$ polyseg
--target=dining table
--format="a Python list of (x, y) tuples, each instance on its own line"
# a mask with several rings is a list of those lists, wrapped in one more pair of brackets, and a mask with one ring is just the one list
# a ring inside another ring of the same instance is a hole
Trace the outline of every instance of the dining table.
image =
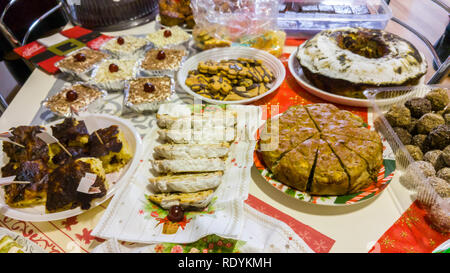
[[(389, 246), (393, 252), (421, 252), (424, 248), (414, 248), (414, 242), (410, 245), (394, 246), (400, 239), (383, 235), (396, 224), (409, 212), (415, 201), (414, 194), (399, 182), (402, 170), (396, 170), (391, 182), (380, 194), (363, 202), (358, 202), (346, 205), (336, 206), (319, 205), (309, 202), (304, 202), (286, 195), (265, 180), (254, 165), (251, 170), (251, 179), (249, 187), (249, 195), (286, 217), (284, 222), (297, 221), (312, 228), (330, 240), (326, 242), (321, 240), (311, 241), (311, 248), (319, 252), (332, 252), (336, 253), (353, 252), (361, 253), (389, 251)], [(13, 219), (0, 214), (0, 226), (27, 237), (49, 252), (90, 252), (97, 246), (106, 241), (90, 234), (108, 207), (110, 200), (75, 217), (47, 222), (31, 222)], [(12, 127), (31, 124), (45, 99), (57, 80), (55, 76), (35, 68), (31, 75), (0, 118), (0, 132), (8, 131)], [(390, 5), (394, 16), (405, 22), (424, 34), (431, 42), (435, 42), (444, 31), (449, 21), (448, 13), (431, 1), (415, 0), (392, 0)], [(305, 98), (309, 101), (320, 101), (297, 84), (288, 70), (287, 64), (288, 58), (303, 41), (290, 36), (286, 42), (281, 60), (286, 67), (286, 79), (275, 95), (261, 102), (251, 103), (255, 105), (270, 105), (289, 101), (292, 105), (300, 98)], [(405, 28), (394, 21), (390, 21), (385, 30), (394, 33), (410, 41), (427, 57), (428, 71), (425, 77), (425, 81), (431, 78), (435, 71), (433, 64), (433, 56), (422, 40)], [(157, 24), (153, 21), (142, 25), (121, 31), (107, 32), (109, 36), (146, 34), (155, 31)], [(372, 108), (363, 109), (355, 107), (355, 111), (366, 111), (369, 117), (372, 113)], [(309, 235), (307, 231), (297, 233), (307, 242)], [(437, 246), (438, 242), (429, 239), (429, 250)], [(279, 99), (287, 89), (294, 95)], [(441, 239), (450, 238), (449, 234), (442, 234)], [(65, 29), (74, 27), (69, 23)]]

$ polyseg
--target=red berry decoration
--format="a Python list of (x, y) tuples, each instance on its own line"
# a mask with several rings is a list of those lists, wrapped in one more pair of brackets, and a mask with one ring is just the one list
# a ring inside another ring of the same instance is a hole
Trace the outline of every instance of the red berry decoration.
[(156, 56), (158, 60), (162, 60), (166, 58), (166, 55), (164, 51), (162, 50), (160, 50), (157, 54), (157, 56)]
[(172, 221), (173, 222), (179, 222), (183, 220), (184, 218), (184, 211), (182, 207), (178, 205), (174, 205), (169, 209), (168, 220)]
[(76, 100), (78, 97), (78, 95), (76, 91), (74, 90), (69, 90), (66, 94), (66, 99), (68, 102), (72, 102)]
[(155, 91), (155, 86), (151, 83), (145, 83), (144, 86), (144, 91), (148, 93), (151, 93)]
[(74, 57), (77, 62), (82, 62), (86, 60), (86, 56), (82, 53), (79, 53), (74, 56)]
[(117, 42), (119, 45), (123, 45), (125, 42), (123, 38), (122, 37), (118, 37)]
[(168, 37), (172, 36), (172, 34), (170, 30), (165, 30), (164, 33), (164, 37), (168, 38)]
[(109, 71), (112, 73), (117, 72), (119, 71), (119, 67), (115, 64), (110, 64), (109, 67)]

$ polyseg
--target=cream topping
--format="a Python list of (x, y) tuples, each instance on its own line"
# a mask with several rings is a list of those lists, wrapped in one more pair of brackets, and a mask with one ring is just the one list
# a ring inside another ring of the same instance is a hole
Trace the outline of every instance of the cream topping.
[(390, 35), (394, 39), (386, 39), (388, 33), (381, 31), (384, 41), (388, 48), (388, 53), (379, 58), (368, 58), (355, 53), (349, 50), (341, 48), (331, 34), (339, 31), (356, 33), (360, 29), (350, 28), (342, 28), (340, 29), (323, 31), (299, 47), (297, 56), (302, 66), (307, 67), (311, 72), (321, 74), (331, 78), (342, 79), (355, 83), (362, 83), (379, 85), (386, 84), (400, 84), (412, 78), (425, 74), (427, 70), (427, 66), (424, 55), (418, 51), (408, 42), (398, 37)]

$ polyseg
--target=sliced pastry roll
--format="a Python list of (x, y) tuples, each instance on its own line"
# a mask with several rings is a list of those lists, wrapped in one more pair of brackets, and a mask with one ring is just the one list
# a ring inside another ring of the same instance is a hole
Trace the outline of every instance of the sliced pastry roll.
[(212, 189), (216, 188), (220, 184), (222, 179), (223, 172), (219, 172), (192, 174), (167, 176), (163, 176), (154, 178), (150, 178), (149, 181), (157, 192), (179, 192), (190, 193)]
[(162, 128), (176, 130), (183, 129), (187, 129), (194, 128), (194, 130), (202, 130), (203, 128), (224, 127), (234, 127), (237, 121), (236, 117), (237, 113), (233, 111), (223, 111), (216, 113), (208, 113), (177, 118), (173, 118), (167, 117), (157, 116), (158, 124)]
[(194, 160), (188, 159), (166, 160), (153, 160), (153, 168), (159, 173), (182, 173), (191, 172), (196, 173), (200, 172), (204, 172), (225, 171), (225, 161), (219, 158), (209, 159), (204, 159), (202, 158)]
[(195, 208), (202, 209), (208, 206), (211, 201), (213, 197), (213, 190), (205, 190), (207, 191), (202, 191), (194, 193), (164, 193), (156, 194), (148, 196), (151, 201), (161, 206), (162, 208), (167, 209), (175, 205), (181, 205), (184, 209), (189, 208)]
[(205, 129), (201, 131), (191, 130), (158, 130), (161, 139), (169, 143), (182, 144), (188, 144), (192, 143), (203, 144), (210, 144), (226, 142), (231, 142), (235, 139), (236, 133), (235, 128), (231, 127), (216, 127), (218, 128)]
[(228, 154), (230, 145), (227, 143), (223, 143), (219, 144), (165, 144), (154, 147), (155, 156), (159, 158), (170, 159), (184, 159), (207, 158), (217, 158), (224, 157)]

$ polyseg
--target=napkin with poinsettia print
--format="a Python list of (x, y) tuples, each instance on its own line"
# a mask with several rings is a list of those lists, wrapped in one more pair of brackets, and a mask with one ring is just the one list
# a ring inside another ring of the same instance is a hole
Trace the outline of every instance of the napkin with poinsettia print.
[[(251, 179), (250, 171), (253, 164), (253, 153), (256, 143), (255, 137), (257, 130), (262, 123), (262, 112), (260, 107), (254, 106), (233, 105), (227, 106), (227, 110), (231, 110), (237, 112), (236, 139), (231, 144), (222, 181), (219, 187), (215, 190), (213, 199), (207, 208), (201, 211), (187, 211), (183, 220), (179, 222), (172, 222), (167, 219), (168, 211), (149, 201), (147, 196), (152, 193), (148, 180), (154, 174), (150, 171), (152, 167), (150, 161), (153, 157), (153, 151), (155, 146), (159, 145), (157, 128), (153, 128), (144, 141), (146, 148), (145, 155), (130, 183), (115, 195), (100, 221), (92, 232), (94, 236), (107, 239), (114, 239), (137, 243), (156, 243), (160, 242), (177, 243), (192, 243), (208, 235), (215, 234), (226, 238), (237, 239), (242, 230), (244, 215), (244, 201), (248, 196), (249, 183)], [(180, 107), (173, 103), (172, 107)]]
[(96, 247), (93, 251), (95, 253), (239, 253), (313, 253), (314, 251), (285, 223), (256, 210), (246, 203), (244, 206), (244, 223), (241, 235), (238, 240), (234, 239), (225, 238), (215, 235), (208, 235), (195, 242), (187, 244), (169, 243), (161, 243), (146, 245), (141, 244), (137, 245), (126, 246), (113, 239), (106, 242)]

